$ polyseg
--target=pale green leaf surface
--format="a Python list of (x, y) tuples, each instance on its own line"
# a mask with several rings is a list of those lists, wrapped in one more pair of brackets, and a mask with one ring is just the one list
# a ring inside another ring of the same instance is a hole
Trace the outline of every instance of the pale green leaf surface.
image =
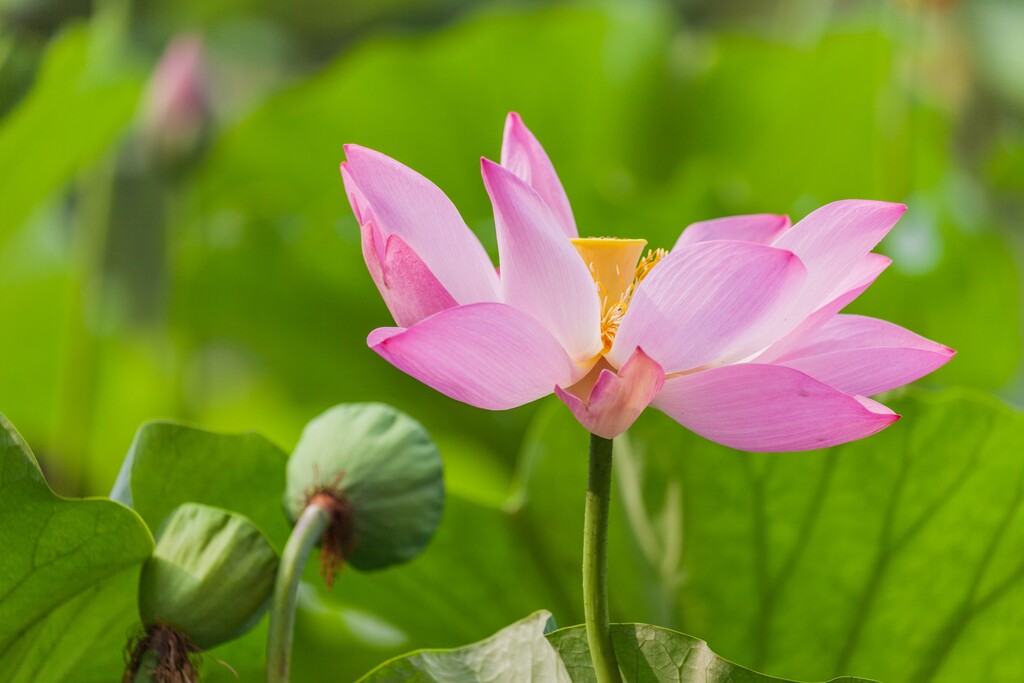
[(570, 683), (568, 672), (557, 653), (544, 636), (553, 623), (550, 613), (539, 612), (507, 627), (485, 640), (475, 644), (451, 650), (423, 650), (385, 663), (359, 680), (362, 683), (536, 683)]

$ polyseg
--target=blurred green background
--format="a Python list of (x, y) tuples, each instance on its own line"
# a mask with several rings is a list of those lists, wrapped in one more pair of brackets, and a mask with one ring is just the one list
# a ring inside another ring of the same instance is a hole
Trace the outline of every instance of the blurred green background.
[[(0, 0), (0, 408), (33, 445), (52, 486), (65, 496), (108, 493), (138, 424), (155, 417), (177, 418), (221, 430), (258, 430), (290, 451), (306, 421), (336, 402), (375, 400), (390, 402), (421, 420), (441, 444), (452, 501), (443, 553), (457, 563), (459, 524), (486, 525), (482, 516), (459, 517), (461, 505), (506, 512), (527, 427), (545, 404), (492, 414), (455, 403), (401, 374), (365, 347), (366, 333), (391, 321), (361, 261), (358, 230), (337, 173), (344, 142), (380, 149), (428, 176), (446, 192), (495, 257), (492, 214), (479, 177), (478, 156), (498, 157), (504, 115), (517, 110), (546, 147), (566, 187), (582, 233), (640, 236), (667, 248), (689, 222), (728, 214), (787, 211), (796, 219), (832, 199), (865, 198), (907, 202), (910, 210), (881, 248), (895, 263), (852, 309), (883, 317), (958, 349), (957, 359), (920, 384), (927, 388), (958, 384), (994, 393), (1013, 404), (1024, 402), (1020, 273), (1024, 242), (1024, 5), (1014, 0), (823, 1), (819, 0), (531, 3), (448, 0), (308, 1)], [(331, 670), (352, 677), (386, 652), (472, 640), (539, 605), (517, 603), (458, 629), (399, 630), (365, 610), (324, 612), (311, 596), (305, 637), (312, 643), (309, 670), (328, 665), (338, 624), (379, 649)], [(195, 142), (168, 149), (145, 123), (153, 70), (168, 42), (185, 33), (200, 36), (205, 50), (206, 118)], [(776, 663), (765, 653), (758, 664), (777, 674), (831, 675), (831, 665)], [(757, 660), (745, 644), (718, 649), (725, 655)], [(545, 569), (572, 583), (575, 575), (556, 566)]]

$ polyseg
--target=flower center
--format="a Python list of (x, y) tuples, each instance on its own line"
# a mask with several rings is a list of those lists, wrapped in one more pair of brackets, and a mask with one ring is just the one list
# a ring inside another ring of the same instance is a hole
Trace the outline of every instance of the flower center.
[(660, 259), (667, 254), (663, 249), (648, 250), (647, 255), (640, 259), (647, 241), (642, 239), (592, 238), (572, 238), (572, 243), (588, 267), (597, 286), (602, 305), (601, 336), (604, 347), (602, 354), (610, 350), (622, 318), (628, 307), (637, 286)]

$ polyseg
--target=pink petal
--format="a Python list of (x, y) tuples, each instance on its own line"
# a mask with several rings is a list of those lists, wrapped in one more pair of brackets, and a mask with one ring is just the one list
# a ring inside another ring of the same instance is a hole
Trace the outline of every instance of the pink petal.
[(601, 351), (600, 326), (600, 304), (596, 285), (585, 263), (556, 224), (554, 215), (538, 194), (518, 176), (491, 161), (482, 159), (482, 170), (484, 182), (493, 204), (501, 266), (501, 285), (504, 302), (532, 315), (550, 330), (573, 359), (579, 362), (588, 361)]
[(775, 362), (801, 371), (844, 392), (866, 395), (872, 395), (907, 384), (939, 368), (951, 359), (955, 353), (952, 349), (924, 338), (894, 324), (873, 318), (855, 315), (838, 315), (810, 334), (803, 337), (801, 346), (791, 350)]
[[(368, 269), (396, 323), (402, 327), (408, 327), (442, 310), (456, 306), (456, 302), (438, 281), (418, 256), (398, 235), (392, 235), (382, 241), (373, 220), (362, 225), (362, 249)], [(382, 259), (378, 245), (385, 240)]]
[(662, 388), (665, 381), (665, 374), (659, 365), (638, 348), (631, 358), (624, 364), (617, 374), (609, 369), (600, 370), (598, 378), (585, 401), (559, 386), (555, 386), (555, 392), (588, 431), (604, 438), (611, 439), (623, 433), (631, 426)]
[(778, 340), (756, 358), (757, 363), (770, 363), (802, 343), (803, 338), (826, 323), (868, 288), (891, 263), (891, 259), (881, 254), (869, 253), (837, 289), (837, 295), (807, 317), (789, 333), (779, 339), (777, 333), (786, 328), (787, 321), (779, 320), (775, 331), (770, 336)]
[(506, 119), (500, 159), (502, 166), (521, 178), (534, 189), (547, 204), (555, 216), (561, 230), (571, 239), (579, 236), (567, 196), (551, 162), (542, 146), (525, 125), (517, 113), (511, 112)]
[(378, 152), (355, 145), (345, 145), (346, 161), (342, 166), (342, 175), (350, 202), (361, 225), (374, 218), (383, 237), (398, 235), (418, 256), (455, 300), (460, 304), (498, 300), (499, 288), (497, 275), (485, 250), (444, 193), (426, 178), (396, 161)]
[[(711, 241), (682, 247), (666, 256), (640, 284), (624, 316), (608, 358), (613, 365), (620, 367), (640, 346), (669, 373), (684, 371), (715, 361), (727, 353), (738, 353), (749, 343), (743, 336), (792, 298), (798, 291), (806, 272), (798, 258), (790, 252), (752, 243), (731, 241)], [(749, 349), (747, 355), (760, 349)]]
[(891, 410), (867, 398), (844, 393), (797, 370), (781, 366), (750, 363), (726, 366), (669, 379), (652, 404), (689, 429), (708, 439), (740, 450), (770, 452), (808, 450), (832, 446), (872, 435), (899, 419)]
[(447, 309), (408, 328), (380, 328), (371, 333), (367, 341), (370, 347), (397, 368), (450, 397), (477, 407), (494, 410), (514, 408), (551, 393), (557, 384), (572, 385), (585, 372), (570, 360), (555, 338), (538, 322), (526, 313), (504, 304), (482, 303)]
[(785, 215), (763, 214), (753, 214), (727, 217), (704, 221), (691, 224), (683, 231), (672, 250), (688, 245), (711, 240), (731, 240), (752, 242), (760, 244), (769, 245), (791, 225), (789, 217)]
[(806, 266), (808, 274), (803, 292), (791, 311), (792, 318), (801, 320), (821, 305), (862, 261), (875, 245), (885, 236), (906, 210), (905, 205), (885, 202), (858, 200), (844, 200), (825, 205), (810, 214), (774, 241), (772, 246), (794, 252)]

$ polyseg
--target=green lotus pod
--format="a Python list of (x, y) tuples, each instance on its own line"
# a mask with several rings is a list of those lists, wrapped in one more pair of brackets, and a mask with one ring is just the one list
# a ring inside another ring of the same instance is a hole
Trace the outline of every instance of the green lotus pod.
[(163, 622), (183, 632), (201, 649), (208, 649), (242, 635), (257, 623), (269, 604), (278, 564), (278, 555), (261, 531), (245, 517), (205, 505), (186, 503), (175, 509), (162, 524), (153, 554), (143, 567), (139, 589), (139, 611), (144, 623)]
[(307, 425), (288, 463), (286, 504), (293, 520), (297, 520), (309, 499), (317, 493), (331, 493), (344, 503), (346, 520), (351, 524), (350, 545), (343, 559), (362, 571), (373, 570), (410, 560), (423, 551), (439, 524), (444, 502), (444, 489), (442, 463), (437, 449), (426, 430), (409, 416), (385, 404), (368, 403), (339, 405), (322, 414)]

